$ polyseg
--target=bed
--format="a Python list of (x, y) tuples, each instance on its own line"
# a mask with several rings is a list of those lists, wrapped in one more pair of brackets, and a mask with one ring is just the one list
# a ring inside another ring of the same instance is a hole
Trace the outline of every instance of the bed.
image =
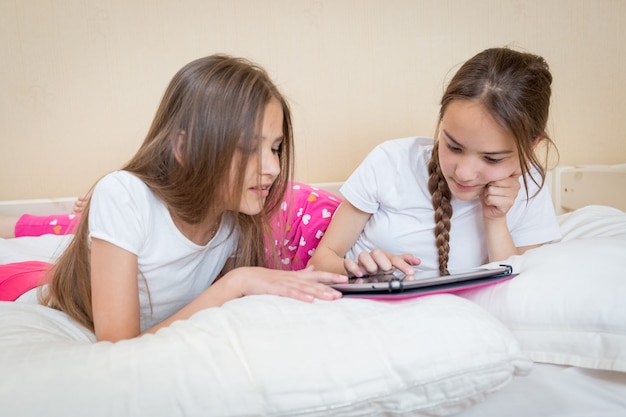
[[(344, 298), (339, 301), (306, 303), (274, 296), (254, 296), (232, 301), (219, 308), (206, 309), (153, 335), (116, 343), (94, 343), (94, 336), (60, 312), (27, 302), (0, 302), (0, 415), (5, 416), (369, 416), (387, 415), (484, 417), (521, 416), (626, 416), (626, 278), (623, 271), (626, 257), (626, 166), (562, 167), (553, 172), (550, 181), (563, 235), (561, 240), (507, 260), (520, 275), (510, 281), (485, 288), (391, 302)], [(0, 263), (28, 260), (52, 261), (68, 243), (70, 238), (48, 235), (36, 238), (0, 239)], [(0, 214), (22, 213), (25, 207), (35, 214), (70, 208), (73, 200), (0, 202)], [(324, 184), (333, 192), (337, 184)]]

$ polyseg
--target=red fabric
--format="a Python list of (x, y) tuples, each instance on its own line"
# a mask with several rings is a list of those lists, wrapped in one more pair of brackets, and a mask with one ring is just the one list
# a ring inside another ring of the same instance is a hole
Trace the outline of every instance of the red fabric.
[(24, 261), (15, 263), (0, 265), (0, 301), (14, 301), (26, 292), (46, 282), (47, 277), (46, 272), (50, 270), (53, 264), (37, 261)]

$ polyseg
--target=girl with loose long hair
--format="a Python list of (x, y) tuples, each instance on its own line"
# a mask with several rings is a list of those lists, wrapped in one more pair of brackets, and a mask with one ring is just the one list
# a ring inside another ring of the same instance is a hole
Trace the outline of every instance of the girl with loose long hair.
[(40, 302), (63, 311), (96, 334), (96, 339), (115, 341), (158, 330), (176, 320), (188, 318), (197, 311), (248, 294), (277, 294), (307, 301), (338, 298), (341, 294), (322, 283), (343, 282), (346, 277), (309, 268), (296, 272), (266, 270), (265, 226), (281, 200), (292, 171), (293, 147), (291, 118), (288, 104), (262, 68), (244, 59), (214, 54), (187, 64), (171, 80), (144, 141), (135, 155), (122, 169), (106, 175), (96, 183), (84, 208), (72, 242), (54, 266), (50, 283), (42, 289)]

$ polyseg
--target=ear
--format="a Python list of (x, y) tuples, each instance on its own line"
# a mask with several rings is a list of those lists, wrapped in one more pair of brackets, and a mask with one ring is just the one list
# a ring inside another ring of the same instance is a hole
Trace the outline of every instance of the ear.
[(533, 150), (542, 142), (544, 138), (540, 136), (536, 138), (535, 138), (533, 142), (532, 147)]
[(177, 161), (180, 165), (184, 165), (185, 160), (183, 156), (184, 154), (184, 150), (186, 134), (185, 130), (181, 129), (178, 135), (174, 141), (174, 155)]

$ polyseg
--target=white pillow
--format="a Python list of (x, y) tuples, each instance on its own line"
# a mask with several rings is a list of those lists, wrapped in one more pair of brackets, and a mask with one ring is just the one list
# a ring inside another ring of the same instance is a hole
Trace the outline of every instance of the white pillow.
[(600, 206), (589, 206), (559, 217), (563, 237), (561, 241), (529, 251), (521, 256), (515, 256), (504, 262), (510, 264), (519, 275), (511, 281), (493, 286), (459, 293), (483, 307), (504, 323), (513, 333), (520, 342), (523, 349), (534, 361), (626, 372), (626, 213), (616, 209)]
[(528, 374), (533, 362), (520, 353), (518, 343), (501, 323), (472, 302), (448, 293), (396, 302), (348, 299), (310, 304), (275, 296), (251, 296), (229, 302), (222, 307), (201, 311), (188, 320), (177, 322), (155, 334), (117, 343), (92, 343), (90, 336), (77, 329), (62, 313), (36, 305), (0, 302), (0, 387), (3, 415), (37, 416), (46, 415), (133, 416), (191, 416), (254, 415), (277, 416), (410, 414), (416, 416), (443, 416), (455, 414), (509, 383), (514, 376)]

